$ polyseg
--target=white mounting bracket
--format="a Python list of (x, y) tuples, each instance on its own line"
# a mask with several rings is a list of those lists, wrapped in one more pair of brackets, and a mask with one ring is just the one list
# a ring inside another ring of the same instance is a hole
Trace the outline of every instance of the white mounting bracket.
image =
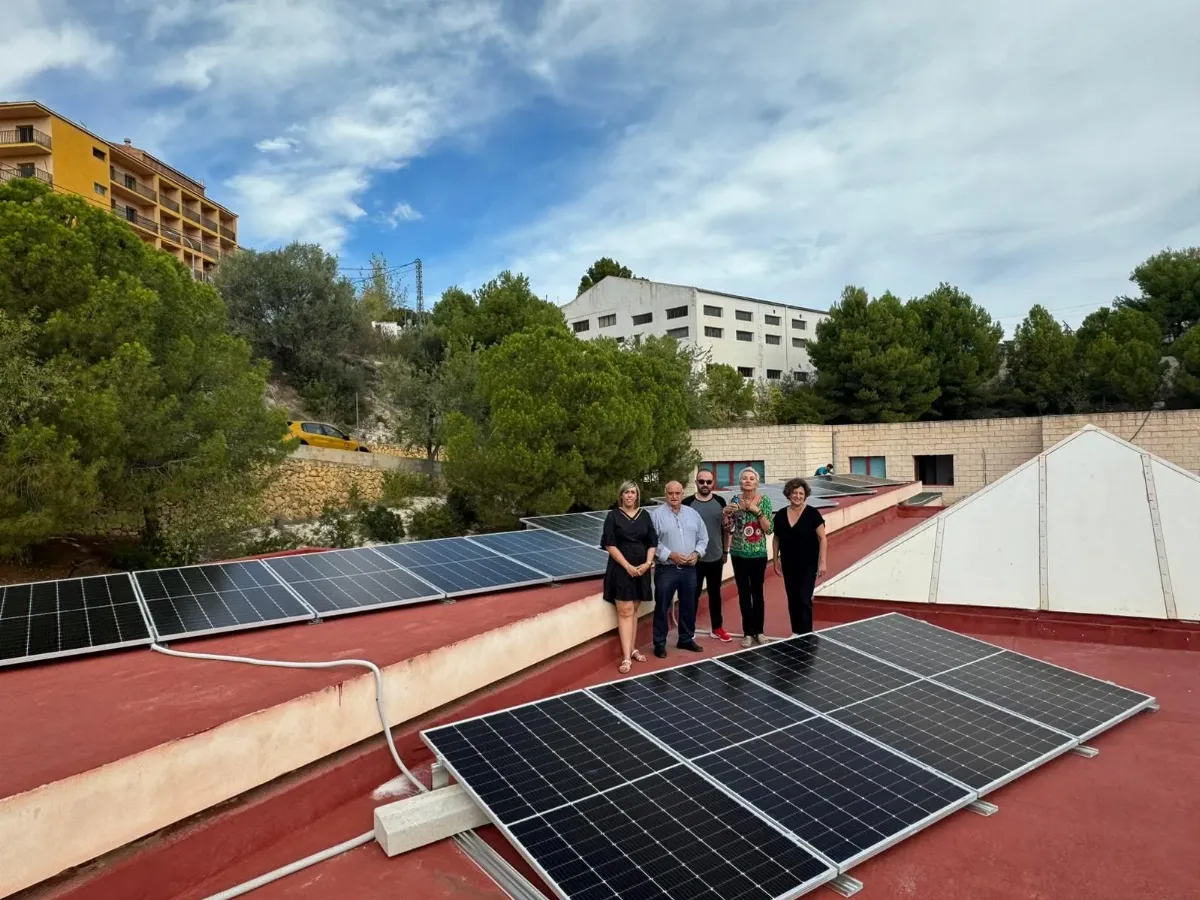
[(1146, 707), (1146, 711), (1151, 712), (1158, 712), (1160, 709), (1160, 705), (1156, 702)]
[(981, 799), (978, 799), (967, 806), (967, 809), (979, 815), (987, 817), (993, 815), (999, 811), (999, 807), (995, 804)]
[(431, 767), (431, 780), (432, 788), (436, 790), (448, 786), (450, 782), (450, 778), (448, 770), (439, 762), (435, 761)]
[(1099, 749), (1085, 745), (1079, 745), (1072, 748), (1070, 752), (1087, 758), (1093, 758), (1099, 755)]
[(863, 889), (864, 883), (846, 874), (841, 874), (828, 883), (829, 888), (841, 896), (849, 897), (857, 893)]

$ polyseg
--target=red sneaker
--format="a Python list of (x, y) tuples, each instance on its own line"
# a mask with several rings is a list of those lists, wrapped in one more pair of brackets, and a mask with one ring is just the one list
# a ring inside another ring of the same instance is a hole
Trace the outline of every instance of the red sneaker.
[(722, 627), (712, 631), (712, 636), (723, 642), (732, 642), (732, 636)]

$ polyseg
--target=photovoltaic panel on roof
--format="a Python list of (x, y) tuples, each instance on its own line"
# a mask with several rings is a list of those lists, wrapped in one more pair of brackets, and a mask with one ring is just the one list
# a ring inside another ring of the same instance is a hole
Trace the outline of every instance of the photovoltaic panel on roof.
[(1010, 651), (1004, 651), (937, 676), (933, 680), (990, 702), (1064, 732), (1084, 741), (1154, 703), (1150, 696)]
[(152, 636), (128, 574), (95, 576), (27, 584), (0, 586), (0, 666), (151, 643)]
[(974, 801), (974, 792), (824, 718), (817, 717), (699, 758), (696, 763), (708, 774), (843, 868), (853, 865)]
[(262, 562), (252, 561), (203, 565), (136, 572), (136, 580), (156, 631), (160, 639), (187, 637), (314, 619), (314, 613), (280, 583)]
[(320, 553), (271, 558), (263, 562), (322, 616), (328, 616), (439, 599), (443, 597), (443, 593), (379, 554), (363, 547)]
[(592, 548), (599, 548), (603, 530), (603, 526), (607, 513), (600, 514), (590, 513), (575, 513), (560, 515), (529, 517), (520, 520), (529, 527), (555, 532)]
[(721, 662), (816, 711), (829, 712), (916, 681), (915, 675), (833, 642), (819, 634), (809, 634), (722, 656)]
[(804, 894), (836, 876), (834, 869), (690, 769), (680, 765), (521, 822), (508, 829), (512, 840), (559, 895), (577, 900), (784, 900)]
[(373, 549), (404, 568), (449, 597), (462, 596), (484, 592), (546, 583), (550, 581), (549, 576), (493, 552), (485, 547), (466, 538), (460, 537), (380, 546)]
[(425, 731), (422, 738), (441, 756), (459, 779), (469, 786), (501, 824), (508, 825), (675, 765), (676, 759), (622, 721), (585, 692), (578, 692)]
[(593, 694), (683, 757), (691, 758), (772, 732), (786, 725), (811, 718), (813, 713), (713, 660), (663, 670), (587, 689)]
[(473, 536), (469, 540), (548, 575), (557, 580), (598, 576), (604, 573), (609, 558), (607, 553), (596, 548), (583, 545), (565, 536), (549, 531), (538, 529)]
[(984, 794), (1074, 747), (1076, 739), (927, 680), (922, 680), (830, 713), (832, 718)]
[(1000, 647), (897, 613), (892, 613), (822, 630), (821, 634), (830, 639), (920, 675), (933, 675), (1002, 652)]

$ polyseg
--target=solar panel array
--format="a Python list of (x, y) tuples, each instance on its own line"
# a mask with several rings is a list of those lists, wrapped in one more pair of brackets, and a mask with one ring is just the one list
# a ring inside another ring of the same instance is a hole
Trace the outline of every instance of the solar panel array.
[(1154, 702), (1147, 696), (895, 613), (615, 682), (426, 731), (422, 738), (562, 899), (797, 897), (1071, 748)]
[(179, 567), (0, 587), (0, 667), (152, 643), (295, 622), (601, 575), (609, 557), (598, 547), (604, 512), (552, 518), (587, 522), (596, 533), (596, 543), (587, 546), (569, 536), (542, 529), (283, 556), (266, 559)]

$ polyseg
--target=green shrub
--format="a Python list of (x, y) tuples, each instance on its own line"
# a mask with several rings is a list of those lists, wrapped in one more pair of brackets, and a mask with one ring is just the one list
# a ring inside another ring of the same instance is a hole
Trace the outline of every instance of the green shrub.
[(239, 556), (257, 556), (291, 550), (298, 549), (300, 545), (299, 539), (291, 533), (273, 528), (249, 540), (242, 545)]
[(357, 513), (357, 524), (361, 533), (367, 540), (385, 543), (394, 543), (403, 539), (405, 535), (405, 530), (402, 518), (386, 506), (382, 505), (378, 505), (371, 507), (365, 507)]
[(314, 537), (316, 542), (321, 546), (333, 548), (346, 548), (360, 546), (361, 540), (354, 516), (326, 504), (317, 522)]
[(446, 503), (432, 503), (413, 512), (410, 519), (408, 529), (409, 536), (415, 540), (428, 540), (461, 535), (465, 530), (457, 520)]
[(405, 470), (397, 470), (386, 473), (383, 478), (380, 503), (389, 506), (405, 506), (411, 498), (437, 496), (440, 486), (435, 479), (421, 472)]

